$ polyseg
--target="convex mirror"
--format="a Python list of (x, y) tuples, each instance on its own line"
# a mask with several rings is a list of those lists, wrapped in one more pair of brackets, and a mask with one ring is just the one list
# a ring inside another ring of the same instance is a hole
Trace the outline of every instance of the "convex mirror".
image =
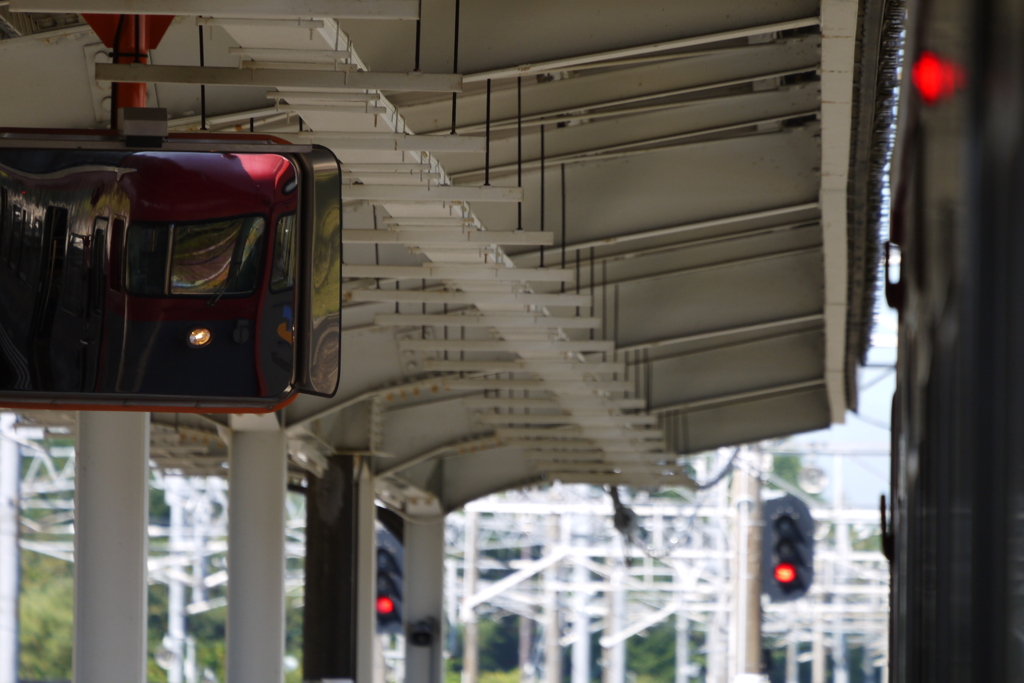
[(256, 135), (228, 140), (192, 135), (170, 136), (153, 148), (133, 148), (107, 132), (56, 133), (0, 129), (0, 404), (17, 407), (56, 405), (144, 407), (149, 409), (259, 411), (276, 409), (298, 392), (333, 396), (340, 374), (341, 176), (337, 158), (326, 148), (294, 146)]

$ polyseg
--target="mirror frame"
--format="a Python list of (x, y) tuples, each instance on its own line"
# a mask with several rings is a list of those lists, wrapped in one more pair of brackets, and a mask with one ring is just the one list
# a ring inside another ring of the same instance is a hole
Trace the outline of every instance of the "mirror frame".
[(111, 130), (60, 130), (17, 128), (0, 128), (0, 149), (49, 149), (144, 152), (149, 151), (254, 154), (279, 154), (291, 160), (300, 176), (300, 196), (298, 222), (296, 282), (292, 381), (281, 395), (269, 397), (193, 397), (177, 395), (55, 392), (51, 391), (0, 391), (0, 408), (20, 409), (103, 410), (215, 413), (265, 413), (277, 411), (294, 401), (301, 392), (331, 398), (340, 384), (340, 326), (341, 290), (338, 286), (338, 354), (334, 382), (316, 382), (309, 365), (316, 361), (310, 305), (316, 299), (308, 264), (314, 253), (314, 232), (317, 202), (314, 193), (318, 186), (322, 190), (332, 182), (332, 165), (338, 182), (338, 207), (337, 250), (341, 250), (341, 183), (340, 162), (328, 148), (304, 144), (296, 144), (270, 135), (252, 134), (172, 133), (158, 140), (146, 139), (140, 144), (129, 144), (123, 135)]

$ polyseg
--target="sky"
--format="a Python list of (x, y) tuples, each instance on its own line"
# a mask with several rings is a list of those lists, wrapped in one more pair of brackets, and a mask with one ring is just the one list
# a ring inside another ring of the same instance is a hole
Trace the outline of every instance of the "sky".
[(872, 455), (842, 455), (842, 491), (844, 504), (854, 507), (866, 507), (877, 508), (880, 494), (889, 494), (889, 428), (892, 396), (895, 390), (895, 372), (892, 367), (896, 362), (897, 319), (895, 312), (886, 305), (882, 295), (873, 331), (871, 348), (868, 354), (868, 366), (859, 369), (859, 403), (857, 413), (848, 410), (844, 424), (835, 424), (831, 428), (800, 434), (791, 438), (790, 442), (822, 454), (805, 458), (805, 466), (813, 462), (829, 474), (829, 488), (822, 494), (832, 501), (834, 494), (836, 457), (828, 453), (855, 453)]

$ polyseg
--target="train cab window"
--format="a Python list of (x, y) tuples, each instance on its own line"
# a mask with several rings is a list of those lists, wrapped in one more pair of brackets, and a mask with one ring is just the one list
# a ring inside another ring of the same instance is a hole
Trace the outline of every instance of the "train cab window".
[(246, 216), (200, 223), (180, 224), (133, 224), (128, 228), (127, 249), (127, 283), (130, 294), (149, 296), (184, 295), (228, 295), (249, 294), (254, 291), (258, 279), (266, 222), (262, 216)]
[(242, 294), (251, 292), (255, 287), (258, 271), (257, 267), (265, 228), (265, 218), (256, 216), (208, 223), (176, 226), (170, 276), (170, 294)]
[(279, 292), (291, 288), (294, 284), (296, 252), (295, 214), (290, 214), (279, 217), (275, 234), (270, 287), (272, 292)]

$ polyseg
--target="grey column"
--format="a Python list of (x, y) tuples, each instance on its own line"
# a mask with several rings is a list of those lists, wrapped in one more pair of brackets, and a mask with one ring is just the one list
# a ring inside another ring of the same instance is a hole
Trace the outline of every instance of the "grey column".
[(286, 440), (281, 431), (236, 432), (232, 436), (229, 456), (227, 672), (228, 683), (276, 683), (282, 681), (285, 634), (284, 580), (285, 576), (285, 534)]
[(442, 621), (444, 614), (443, 590), (444, 582), (444, 518), (407, 523), (404, 532), (404, 579), (403, 606), (405, 613), (407, 635), (421, 627), (432, 634), (429, 645), (416, 645), (411, 637), (406, 638), (405, 683), (440, 683), (443, 679), (443, 656)]
[(20, 454), (18, 444), (5, 435), (14, 431), (15, 413), (0, 413), (0, 683), (17, 683), (18, 655), (18, 603), (20, 558), (19, 549)]
[[(463, 601), (468, 601), (476, 592), (478, 572), (478, 513), (472, 510), (466, 510), (465, 515), (464, 559), (463, 576)], [(477, 683), (479, 676), (479, 637), (477, 616), (474, 608), (463, 609), (461, 616), (464, 634), (462, 683)]]
[(147, 600), (149, 412), (79, 412), (78, 437), (75, 465), (75, 552), (74, 645), (73, 666), (75, 683), (146, 682), (147, 624)]

